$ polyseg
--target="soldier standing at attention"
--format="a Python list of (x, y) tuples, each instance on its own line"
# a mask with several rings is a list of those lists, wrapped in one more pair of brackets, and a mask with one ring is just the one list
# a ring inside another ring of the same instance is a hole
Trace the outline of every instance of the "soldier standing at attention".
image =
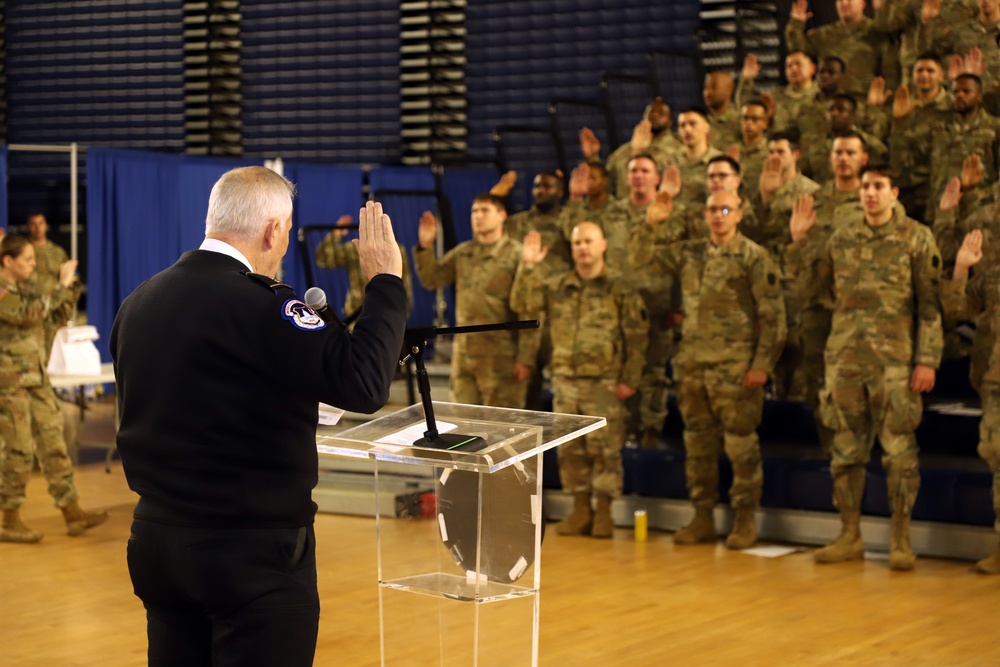
[(739, 233), (738, 226), (742, 218), (739, 196), (722, 190), (708, 197), (704, 218), (711, 236), (654, 249), (654, 267), (679, 277), (684, 313), (681, 342), (673, 363), (680, 412), (684, 422), (687, 484), (695, 511), (694, 519), (674, 535), (674, 544), (689, 544), (716, 539), (713, 508), (718, 498), (718, 456), (723, 448), (732, 463), (734, 477), (729, 499), (735, 512), (733, 529), (726, 541), (727, 548), (746, 549), (756, 542), (755, 511), (759, 505), (763, 480), (759, 442), (756, 431), (761, 419), (765, 384), (781, 353), (786, 335), (786, 319), (778, 268), (765, 250)]
[[(32, 291), (42, 294), (47, 294), (58, 287), (60, 268), (69, 258), (65, 250), (47, 238), (48, 227), (46, 217), (40, 213), (32, 213), (26, 217), (28, 236), (35, 250), (36, 269), (30, 280), (35, 286)], [(46, 321), (44, 328), (43, 352), (46, 363), (50, 353), (57, 330), (66, 323), (56, 325), (53, 321)], [(71, 310), (75, 308), (81, 290), (77, 287), (76, 296), (69, 306)]]
[(711, 145), (723, 152), (740, 139), (739, 111), (731, 104), (735, 88), (735, 84), (731, 75), (722, 71), (716, 71), (706, 75), (703, 87), (703, 100), (708, 110), (706, 118), (710, 122), (711, 132)]
[[(915, 560), (909, 537), (910, 515), (920, 485), (916, 429), (922, 417), (921, 393), (932, 390), (943, 347), (940, 296), (941, 258), (930, 229), (900, 213), (895, 206), (898, 195), (888, 166), (866, 166), (861, 173), (862, 218), (832, 233), (812, 280), (830, 291), (834, 305), (831, 331), (826, 348), (826, 376), (819, 407), (824, 424), (834, 431), (831, 467), (834, 485), (834, 502), (841, 515), (842, 531), (835, 541), (813, 554), (819, 564), (863, 558), (864, 548), (859, 526), (866, 467), (877, 435), (885, 453), (882, 462), (887, 474), (888, 499), (892, 511), (890, 569), (912, 570)], [(789, 226), (794, 244), (802, 244), (814, 222), (814, 216), (796, 215)]]
[(571, 173), (569, 184), (569, 197), (562, 209), (557, 223), (567, 243), (576, 224), (585, 221), (598, 221), (616, 200), (608, 191), (608, 177), (605, 167), (599, 160), (584, 162), (576, 166)]
[[(611, 501), (622, 493), (621, 449), (625, 431), (625, 401), (637, 392), (645, 358), (649, 324), (642, 299), (636, 291), (608, 270), (603, 258), (607, 245), (599, 225), (583, 221), (571, 232), (574, 270), (547, 280), (538, 267), (547, 255), (539, 234), (533, 232), (525, 239), (522, 262), (511, 296), (511, 308), (528, 316), (544, 316), (549, 323), (554, 347), (551, 365), (555, 413), (604, 415), (608, 425), (558, 448), (562, 489), (574, 495), (574, 510), (556, 529), (563, 535), (589, 535), (599, 538), (612, 537)], [(592, 494), (596, 496), (596, 513), (591, 510)]]
[[(969, 280), (969, 270), (983, 259), (983, 232), (975, 229), (966, 236), (958, 252), (952, 280), (942, 282), (942, 301), (946, 315), (954, 318), (976, 320), (978, 324), (984, 320), (990, 320), (989, 329), (1000, 330), (995, 321), (1000, 315), (1000, 267), (995, 264)], [(993, 473), (993, 504), (996, 517), (995, 528), (1000, 534), (1000, 344), (994, 336), (989, 347), (987, 369), (975, 387), (982, 400), (982, 414), (978, 452)], [(1000, 574), (1000, 545), (989, 556), (976, 563), (976, 570), (985, 574)]]
[[(786, 56), (784, 66), (785, 77), (789, 84), (783, 88), (769, 91), (760, 96), (768, 95), (773, 101), (774, 110), (770, 128), (772, 132), (782, 131), (794, 125), (800, 109), (803, 105), (813, 102), (819, 92), (818, 84), (813, 80), (817, 69), (816, 65), (809, 55), (803, 51), (795, 51)], [(736, 102), (741, 108), (746, 101), (755, 97), (754, 83), (760, 72), (761, 66), (755, 55), (751, 53), (745, 57), (736, 95)]]
[[(516, 320), (517, 316), (509, 307), (510, 293), (522, 251), (521, 244), (504, 233), (506, 210), (502, 200), (494, 195), (480, 194), (474, 199), (471, 211), (471, 221), (474, 237), (472, 241), (463, 242), (439, 258), (435, 257), (434, 244), (437, 237), (438, 221), (430, 211), (421, 215), (417, 246), (413, 251), (418, 279), (425, 289), (435, 290), (454, 284), (456, 293), (456, 324), (460, 326), (495, 323)], [(455, 339), (451, 368), (451, 400), (455, 402), (500, 407), (523, 408), (532, 367), (538, 348), (530, 349), (528, 343), (538, 332), (497, 331), (462, 335)]]
[[(561, 201), (565, 192), (561, 173), (542, 172), (535, 176), (532, 186), (533, 205), (530, 209), (509, 215), (505, 223), (505, 231), (515, 241), (522, 242), (529, 231), (538, 231), (542, 236), (544, 245), (551, 249), (546, 262), (553, 272), (562, 272), (569, 269), (570, 263), (569, 245), (559, 224), (560, 215), (562, 211)], [(491, 194), (495, 194), (503, 199), (507, 198), (516, 181), (517, 172), (508, 172), (491, 190)]]
[(25, 490), (36, 455), (56, 505), (62, 511), (70, 537), (82, 535), (86, 530), (107, 520), (108, 512), (87, 513), (80, 508), (71, 465), (63, 433), (63, 418), (45, 370), (46, 353), (42, 349), (45, 323), (51, 319), (64, 319), (79, 292), (74, 288), (76, 261), (65, 262), (59, 269), (58, 280), (47, 294), (33, 294), (23, 290), (35, 267), (34, 246), (23, 236), (7, 235), (0, 244), (0, 374), (5, 379), (0, 388), (0, 509), (3, 513), (0, 542), (34, 543), (42, 540), (42, 534), (25, 526), (19, 515), (19, 509), (25, 500)]
[[(344, 269), (348, 272), (349, 290), (345, 298), (344, 314), (351, 327), (361, 309), (364, 297), (364, 292), (368, 279), (361, 267), (357, 247), (352, 243), (344, 243), (343, 239), (349, 232), (345, 229), (330, 230), (330, 232), (317, 247), (315, 253), (315, 260), (317, 267), (327, 269)], [(402, 262), (402, 277), (407, 297), (407, 316), (412, 306), (412, 280), (409, 262), (405, 248), (400, 246)], [(351, 224), (353, 219), (350, 215), (342, 215), (336, 223), (338, 227), (345, 227)]]

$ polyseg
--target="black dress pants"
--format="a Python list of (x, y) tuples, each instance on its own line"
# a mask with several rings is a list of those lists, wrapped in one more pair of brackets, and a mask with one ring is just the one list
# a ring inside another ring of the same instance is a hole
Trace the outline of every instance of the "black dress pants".
[(150, 667), (306, 667), (313, 664), (318, 629), (319, 607), (313, 527), (278, 529), (251, 529), (185, 528), (135, 518), (128, 544), (127, 560), (134, 590), (147, 609), (148, 657)]

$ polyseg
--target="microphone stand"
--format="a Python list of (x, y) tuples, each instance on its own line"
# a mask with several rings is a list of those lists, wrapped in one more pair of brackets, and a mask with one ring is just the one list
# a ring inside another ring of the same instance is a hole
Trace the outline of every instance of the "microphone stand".
[(452, 451), (473, 452), (478, 451), (486, 447), (488, 443), (480, 437), (452, 433), (440, 434), (437, 429), (431, 397), (430, 383), (423, 358), (428, 339), (441, 335), (449, 335), (482, 332), (539, 328), (539, 320), (522, 320), (502, 323), (453, 327), (424, 327), (407, 329), (404, 334), (404, 348), (399, 362), (402, 366), (412, 357), (416, 367), (417, 383), (422, 402), (427, 426), (424, 437), (414, 442), (413, 446)]

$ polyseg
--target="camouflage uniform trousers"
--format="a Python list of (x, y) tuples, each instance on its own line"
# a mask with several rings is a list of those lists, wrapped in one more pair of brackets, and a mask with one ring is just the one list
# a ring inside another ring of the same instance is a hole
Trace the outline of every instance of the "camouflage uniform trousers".
[(860, 513), (863, 488), (864, 466), (869, 462), (876, 435), (884, 451), (882, 464), (887, 476), (887, 488), (890, 507), (894, 515), (909, 516), (920, 486), (918, 451), (915, 432), (922, 418), (922, 397), (910, 389), (911, 366), (907, 365), (882, 363), (873, 356), (860, 355), (851, 361), (827, 360), (825, 386), (820, 395), (820, 411), (824, 425), (834, 431), (831, 464), (834, 487), (834, 503), (842, 513)]
[(559, 447), (558, 452), (561, 484), (566, 493), (594, 492), (617, 498), (621, 495), (623, 477), (621, 453), (625, 435), (625, 404), (615, 395), (616, 379), (598, 378), (571, 378), (556, 375), (552, 379), (554, 398), (553, 408), (556, 413), (602, 416), (607, 419), (607, 426), (587, 434)]
[(666, 365), (672, 354), (674, 348), (675, 330), (666, 328), (665, 324), (661, 325), (666, 315), (658, 318), (651, 314), (651, 325), (649, 331), (649, 342), (637, 396), (628, 402), (629, 410), (628, 428), (629, 432), (651, 430), (659, 434), (663, 430), (668, 411), (667, 404), (669, 383), (667, 378)]
[(514, 356), (482, 357), (468, 357), (463, 355), (453, 357), (451, 365), (450, 390), (451, 401), (466, 404), (524, 409), (529, 380), (518, 382), (514, 381), (514, 370), (515, 360)]
[(833, 431), (824, 426), (819, 413), (819, 398), (825, 376), (825, 363), (824, 356), (826, 344), (831, 330), (832, 312), (821, 306), (811, 306), (802, 310), (799, 315), (799, 329), (801, 353), (801, 365), (805, 389), (805, 400), (813, 414), (822, 451), (827, 455), (831, 454), (833, 442)]
[(0, 509), (7, 510), (19, 508), (25, 500), (25, 489), (32, 470), (35, 454), (48, 484), (48, 492), (53, 498), (57, 507), (64, 507), (79, 497), (73, 481), (73, 472), (64, 437), (63, 416), (51, 386), (38, 386), (0, 393), (0, 487)]
[(771, 375), (771, 380), (775, 395), (779, 398), (790, 400), (800, 400), (805, 397), (805, 386), (801, 342), (800, 299), (791, 281), (787, 279), (782, 279), (784, 300), (786, 309), (786, 340), (780, 356)]
[(988, 465), (993, 475), (993, 507), (995, 514), (995, 530), (1000, 531), (1000, 384), (990, 382), (983, 384), (979, 391), (982, 402), (982, 417), (980, 427), (980, 439), (977, 451), (979, 455)]
[(759, 441), (756, 430), (761, 421), (764, 393), (762, 388), (749, 389), (741, 385), (750, 363), (743, 361), (710, 366), (686, 365), (679, 367), (675, 362), (675, 380), (680, 413), (685, 425), (686, 475), (691, 502), (697, 508), (711, 508), (717, 503), (719, 479), (718, 457), (723, 448), (732, 465), (734, 478), (730, 492), (730, 503), (733, 508), (755, 508), (759, 506), (762, 491), (763, 475)]

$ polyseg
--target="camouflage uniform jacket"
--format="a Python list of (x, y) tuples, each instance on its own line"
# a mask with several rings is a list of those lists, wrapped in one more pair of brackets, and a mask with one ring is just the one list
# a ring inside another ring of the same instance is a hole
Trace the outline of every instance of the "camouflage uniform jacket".
[[(879, 11), (875, 12), (873, 23), (875, 29), (888, 34), (899, 33), (899, 58), (901, 71), (905, 79), (909, 79), (913, 65), (926, 48), (921, 48), (920, 40), (921, 34), (921, 11), (924, 0), (887, 0)], [(941, 0), (941, 17), (946, 24), (953, 26), (979, 15), (976, 0)]]
[(966, 55), (972, 48), (980, 48), (983, 56), (983, 82), (984, 92), (997, 87), (1000, 71), (1000, 50), (997, 43), (1000, 38), (1000, 22), (987, 26), (982, 23), (978, 16), (959, 23), (949, 21), (943, 10), (941, 15), (923, 27), (920, 37), (920, 45), (923, 50), (934, 51), (946, 64), (952, 54)]
[[(680, 171), (681, 179), (681, 190), (676, 200), (682, 203), (699, 202), (703, 204), (707, 197), (708, 192), (706, 171), (709, 161), (724, 154), (713, 145), (709, 147), (705, 153), (698, 157), (689, 157), (685, 151), (681, 151), (675, 154), (670, 165), (676, 165)], [(730, 144), (735, 143), (734, 139)]]
[[(779, 132), (796, 125), (796, 120), (803, 106), (814, 102), (819, 92), (818, 86), (814, 81), (804, 91), (796, 91), (789, 85), (779, 89), (768, 91), (775, 102), (775, 110), (768, 132)], [(735, 97), (737, 108), (741, 108), (749, 100), (757, 96), (754, 91), (753, 80), (741, 79), (738, 85)]]
[(51, 242), (41, 246), (34, 246), (36, 261), (36, 268), (30, 279), (35, 284), (40, 293), (46, 293), (54, 290), (59, 281), (60, 266), (70, 259), (63, 248)]
[(834, 306), (832, 325), (825, 352), (832, 358), (869, 357), (886, 364), (924, 365), (937, 368), (942, 357), (943, 339), (940, 298), (941, 259), (930, 229), (895, 210), (889, 222), (877, 227), (869, 226), (862, 217), (840, 228), (832, 234), (817, 268), (815, 280), (832, 295)]
[[(967, 280), (943, 280), (942, 285), (942, 304), (946, 318), (962, 321), (977, 321), (977, 331), (1000, 331), (1000, 266), (995, 264), (990, 267), (976, 272), (975, 276)], [(986, 363), (981, 377), (974, 380), (977, 386), (983, 382), (1000, 384), (1000, 337), (990, 336), (988, 341), (989, 349), (986, 354)], [(973, 376), (977, 374), (973, 368)]]
[(684, 311), (680, 348), (674, 363), (682, 365), (711, 365), (745, 360), (749, 368), (762, 370), (770, 374), (782, 352), (786, 336), (786, 316), (777, 267), (764, 249), (737, 232), (734, 238), (722, 246), (717, 246), (709, 239), (698, 239), (656, 249), (655, 260), (658, 269), (679, 277)]
[(934, 128), (949, 121), (953, 116), (951, 95), (942, 87), (932, 101), (919, 106), (905, 118), (893, 119), (889, 145), (890, 165), (897, 176), (898, 186), (902, 188), (911, 187), (927, 183), (930, 178), (931, 133)]
[[(976, 267), (979, 272), (1000, 265), (1000, 202), (995, 201), (986, 203), (974, 193), (963, 196), (961, 207), (944, 211), (937, 209), (932, 229), (936, 240), (941, 251), (946, 274), (950, 272), (953, 267), (958, 250), (966, 234), (977, 229), (983, 231), (983, 259)], [(961, 215), (971, 208), (972, 212), (967, 215)], [(967, 201), (978, 202), (978, 206)]]
[(629, 259), (628, 255), (631, 237), (637, 228), (645, 224), (646, 214), (649, 204), (636, 205), (627, 198), (616, 200), (609, 208), (601, 218), (599, 222), (608, 245), (605, 257), (605, 263), (611, 272), (619, 275), (625, 273)]
[[(349, 316), (359, 311), (363, 303), (364, 291), (369, 280), (361, 268), (357, 249), (352, 242), (340, 242), (331, 235), (327, 235), (316, 248), (315, 259), (317, 267), (327, 269), (345, 269), (348, 275), (349, 287), (343, 307), (345, 315)], [(403, 267), (402, 276), (407, 297), (407, 314), (412, 306), (412, 278), (408, 256), (404, 248), (400, 246)]]
[(764, 136), (755, 144), (747, 146), (742, 139), (737, 144), (741, 150), (739, 159), (741, 179), (741, 195), (744, 199), (748, 199), (755, 203), (760, 200), (759, 184), (764, 162), (768, 156), (768, 138)]
[(639, 387), (648, 341), (649, 320), (640, 296), (624, 282), (606, 269), (594, 279), (583, 279), (574, 270), (546, 279), (544, 273), (521, 266), (512, 291), (510, 307), (530, 317), (544, 317), (549, 325), (553, 344), (551, 367), (553, 375), (571, 378), (612, 378), (633, 388)]
[(570, 240), (573, 228), (581, 222), (588, 221), (594, 222), (600, 226), (602, 218), (617, 200), (613, 195), (609, 195), (600, 206), (593, 206), (588, 196), (581, 201), (570, 200), (562, 208), (557, 224), (566, 240)]
[(789, 20), (786, 26), (786, 41), (789, 52), (801, 50), (811, 54), (819, 63), (825, 56), (837, 55), (848, 65), (843, 77), (844, 89), (864, 101), (870, 84), (876, 76), (883, 76), (889, 89), (897, 88), (900, 81), (898, 53), (892, 39), (887, 35), (876, 30), (871, 19), (864, 17), (857, 25), (849, 26), (839, 21), (806, 31), (803, 21)]
[(783, 269), (783, 257), (785, 248), (790, 242), (789, 223), (794, 205), (801, 196), (816, 193), (821, 186), (799, 172), (794, 177), (779, 187), (772, 195), (767, 204), (761, 204), (755, 221), (749, 224), (745, 218), (741, 225), (741, 229), (747, 236), (767, 250)]
[(939, 124), (931, 132), (930, 164), (931, 168), (931, 186), (930, 203), (934, 204), (938, 201), (948, 182), (952, 177), (961, 175), (962, 165), (965, 159), (974, 153), (980, 156), (983, 167), (983, 175), (979, 189), (986, 189), (998, 180), (998, 141), (1000, 141), (1000, 119), (989, 114), (984, 109), (980, 109), (970, 118), (964, 121), (954, 113), (947, 122)]
[[(799, 165), (802, 172), (817, 182), (822, 183), (833, 179), (834, 175), (830, 159), (834, 137), (830, 133), (822, 137), (812, 137), (810, 141), (804, 142)], [(888, 150), (884, 143), (877, 137), (862, 130), (857, 126), (850, 128), (862, 136), (872, 164), (883, 162), (888, 158)]]
[(726, 150), (733, 144), (738, 142), (741, 135), (740, 131), (739, 110), (731, 104), (724, 112), (720, 113), (709, 111), (709, 122), (711, 126), (711, 131), (709, 139), (712, 146), (722, 152)]
[(571, 262), (570, 248), (560, 225), (561, 206), (556, 206), (549, 212), (543, 212), (533, 205), (529, 210), (516, 213), (508, 217), (505, 224), (505, 229), (510, 238), (522, 243), (527, 233), (531, 231), (538, 231), (542, 238), (542, 245), (549, 249), (544, 262), (551, 271), (560, 273), (569, 269)]
[[(522, 245), (505, 235), (496, 243), (485, 245), (474, 240), (461, 243), (440, 258), (435, 258), (433, 249), (414, 248), (414, 256), (417, 276), (425, 289), (435, 290), (454, 284), (456, 296), (455, 316), (457, 326), (497, 323), (518, 320), (518, 315), (509, 308), (510, 293), (522, 252)], [(500, 331), (460, 335), (455, 338), (453, 355), (480, 358), (509, 357), (526, 366), (534, 366), (536, 357), (527, 349), (529, 336), (519, 336), (517, 331)]]
[[(616, 197), (621, 198), (628, 197), (627, 166), (633, 155), (630, 141), (629, 142), (617, 148), (609, 157), (605, 165), (608, 176), (610, 190)], [(671, 131), (667, 131), (654, 138), (646, 151), (654, 158), (661, 173), (669, 163), (674, 154), (684, 149), (683, 145)]]
[(0, 392), (7, 393), (16, 392), (19, 388), (42, 386), (49, 383), (45, 367), (48, 352), (43, 349), (44, 326), (50, 320), (60, 323), (65, 323), (79, 293), (78, 289), (63, 287), (57, 283), (55, 289), (47, 294), (29, 292), (24, 283), (16, 286), (0, 279)]

